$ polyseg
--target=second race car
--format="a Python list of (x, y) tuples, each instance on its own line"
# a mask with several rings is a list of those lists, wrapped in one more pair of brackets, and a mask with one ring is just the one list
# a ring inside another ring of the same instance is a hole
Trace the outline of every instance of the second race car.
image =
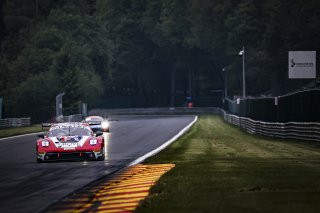
[(109, 132), (110, 130), (110, 126), (109, 121), (100, 116), (87, 116), (84, 121), (81, 121), (87, 123), (94, 132), (98, 131)]

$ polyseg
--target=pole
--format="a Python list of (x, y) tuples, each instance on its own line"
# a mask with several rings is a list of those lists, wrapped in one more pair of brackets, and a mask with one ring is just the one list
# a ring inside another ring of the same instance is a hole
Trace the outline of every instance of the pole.
[(244, 45), (242, 51), (243, 55), (242, 53), (243, 65), (243, 98), (247, 97), (246, 96), (246, 89), (245, 74), (245, 54)]
[(175, 64), (173, 68), (172, 68), (173, 70), (171, 72), (171, 87), (170, 91), (171, 89), (170, 96), (170, 107), (174, 107), (175, 105), (175, 84), (176, 86), (175, 82), (176, 72)]

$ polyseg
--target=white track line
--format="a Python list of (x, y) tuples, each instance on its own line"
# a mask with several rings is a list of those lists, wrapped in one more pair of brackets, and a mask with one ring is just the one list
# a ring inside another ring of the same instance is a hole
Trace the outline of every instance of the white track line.
[(140, 157), (128, 164), (128, 167), (135, 165), (142, 162), (146, 159), (158, 153), (164, 149), (176, 140), (182, 135), (190, 129), (193, 124), (197, 121), (198, 117), (199, 116), (195, 116), (195, 119), (188, 125), (183, 129), (176, 135), (166, 142), (159, 147), (148, 153)]

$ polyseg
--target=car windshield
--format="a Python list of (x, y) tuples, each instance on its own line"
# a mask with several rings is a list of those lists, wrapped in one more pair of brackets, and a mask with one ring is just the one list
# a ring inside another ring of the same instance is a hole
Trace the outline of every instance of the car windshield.
[(99, 117), (94, 117), (90, 118), (87, 118), (86, 121), (89, 122), (99, 122), (103, 120), (103, 118)]
[(91, 132), (89, 129), (81, 127), (68, 127), (68, 126), (66, 127), (56, 128), (48, 132), (48, 137), (52, 137), (67, 136), (91, 136), (92, 133)]

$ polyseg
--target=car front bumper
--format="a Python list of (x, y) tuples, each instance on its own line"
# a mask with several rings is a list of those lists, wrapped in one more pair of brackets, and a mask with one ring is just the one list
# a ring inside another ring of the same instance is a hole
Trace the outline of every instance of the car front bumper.
[(50, 161), (69, 160), (100, 160), (104, 159), (104, 151), (102, 148), (102, 150), (97, 152), (95, 151), (84, 151), (64, 152), (51, 152), (37, 153), (37, 160), (40, 161)]

